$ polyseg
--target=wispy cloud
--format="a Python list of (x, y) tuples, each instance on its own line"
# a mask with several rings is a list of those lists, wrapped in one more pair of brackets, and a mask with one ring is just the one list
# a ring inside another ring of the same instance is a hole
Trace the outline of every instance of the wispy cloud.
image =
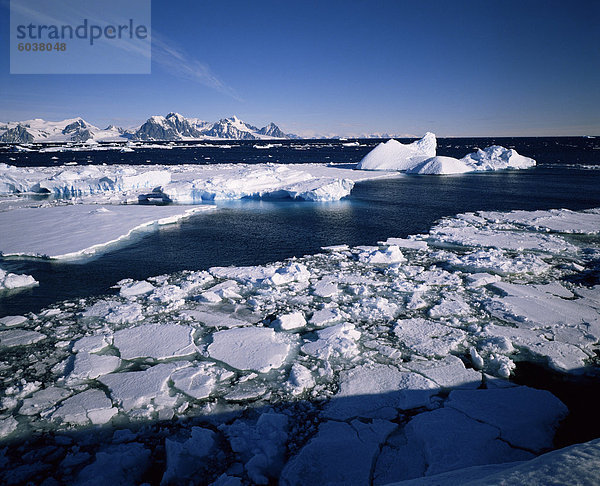
[(232, 88), (224, 83), (211, 69), (208, 65), (190, 56), (182, 49), (163, 36), (152, 30), (152, 61), (175, 76), (197, 82), (231, 97), (238, 101), (242, 101), (236, 91)]
[[(242, 101), (238, 93), (219, 78), (211, 69), (209, 65), (191, 56), (182, 48), (165, 36), (152, 29), (151, 33), (152, 51), (152, 62), (171, 75), (176, 77), (193, 81), (226, 95), (238, 101)], [(42, 12), (30, 8), (26, 5), (15, 2), (10, 8), (26, 18), (36, 21), (41, 24), (63, 25), (67, 23), (75, 25), (86, 18), (90, 21), (102, 25), (116, 25), (122, 22), (120, 9), (94, 9), (90, 11), (80, 8), (76, 2), (68, 2), (69, 8), (60, 8), (53, 11), (59, 15), (51, 15), (52, 9), (48, 9)], [(135, 55), (146, 57), (150, 55), (149, 50), (142, 44), (123, 40), (113, 44), (117, 48)], [(0, 0), (0, 4), (8, 9), (9, 3), (5, 0)]]

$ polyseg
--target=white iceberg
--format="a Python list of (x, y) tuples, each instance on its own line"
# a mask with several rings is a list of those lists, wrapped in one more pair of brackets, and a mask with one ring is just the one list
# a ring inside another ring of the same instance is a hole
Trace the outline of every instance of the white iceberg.
[(423, 138), (410, 144), (403, 144), (393, 139), (379, 144), (371, 151), (357, 164), (356, 169), (367, 170), (400, 171), (406, 170), (411, 168), (423, 161), (436, 155), (436, 151), (437, 143), (435, 135), (428, 131)]
[(470, 165), (461, 160), (455, 158), (443, 156), (436, 156), (427, 159), (407, 169), (405, 173), (414, 174), (435, 174), (439, 175), (460, 174), (473, 171), (473, 166)]
[(494, 145), (467, 155), (461, 159), (436, 155), (436, 139), (434, 134), (428, 132), (422, 139), (407, 145), (402, 144), (393, 139), (378, 145), (371, 151), (356, 165), (356, 169), (386, 171), (404, 171), (409, 174), (445, 175), (472, 172), (524, 169), (530, 168), (536, 165), (536, 160), (518, 154), (516, 150)]
[(530, 168), (536, 165), (536, 161), (534, 159), (520, 155), (513, 149), (508, 149), (501, 146), (494, 145), (483, 149), (479, 149), (475, 152), (464, 157), (461, 161), (473, 167), (475, 171), (489, 171), (511, 169), (525, 169)]

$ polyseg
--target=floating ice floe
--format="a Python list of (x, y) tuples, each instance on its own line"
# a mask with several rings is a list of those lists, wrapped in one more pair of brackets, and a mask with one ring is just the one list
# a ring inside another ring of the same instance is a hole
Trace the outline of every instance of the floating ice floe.
[[(29, 275), (10, 273), (0, 268), (0, 292), (5, 291), (10, 291), (19, 290), (32, 287), (40, 284), (33, 277)], [(8, 231), (7, 229), (2, 231)]]
[(215, 332), (213, 336), (213, 341), (207, 348), (208, 355), (214, 359), (224, 362), (234, 368), (242, 370), (254, 370), (260, 372), (265, 372), (274, 368), (278, 368), (284, 363), (291, 348), (290, 340), (285, 336), (276, 333), (270, 328), (244, 327)]
[(40, 208), (22, 208), (0, 213), (0, 227), (5, 228), (0, 234), (0, 252), (5, 255), (22, 255), (55, 258), (74, 258), (95, 253), (110, 245), (127, 238), (134, 232), (160, 225), (169, 224), (211, 208), (205, 205), (192, 208), (177, 206), (163, 206), (113, 205), (109, 206), (89, 205), (69, 205)]
[(159, 360), (191, 355), (197, 352), (197, 348), (194, 343), (193, 337), (194, 331), (193, 327), (177, 324), (148, 324), (139, 326), (122, 329), (114, 333), (114, 346), (118, 349), (122, 359), (151, 358)]
[(491, 171), (513, 169), (527, 169), (536, 165), (535, 160), (518, 154), (515, 149), (509, 149), (499, 146), (491, 146), (484, 149), (479, 149), (474, 153), (467, 155), (461, 159), (436, 155), (436, 139), (434, 134), (428, 132), (422, 139), (407, 145), (403, 144), (393, 139), (378, 145), (357, 164), (356, 169), (387, 171), (404, 171), (409, 174), (429, 174), (438, 175), (459, 174), (471, 172)]
[[(84, 482), (112, 460), (121, 476), (134, 483), (152, 472), (166, 484), (202, 479), (215, 484), (384, 484), (433, 477), (455, 478), (506, 473), (519, 470), (553, 447), (554, 434), (569, 410), (549, 392), (514, 384), (512, 376), (525, 361), (572, 378), (583, 379), (595, 370), (600, 336), (600, 287), (592, 276), (600, 251), (595, 210), (464, 214), (440, 221), (429, 233), (405, 239), (391, 238), (376, 246), (328, 248), (317, 254), (256, 267), (221, 267), (118, 282), (119, 293), (57, 304), (36, 314), (0, 318), (0, 344), (6, 357), (1, 358), (0, 438), (7, 441), (0, 455), (4, 483), (41, 482), (49, 476), (66, 483)], [(599, 452), (592, 444), (581, 448), (594, 453), (577, 474), (598, 463)], [(30, 455), (10, 444), (26, 437)], [(130, 461), (115, 456), (131, 452)], [(41, 467), (26, 462), (35, 456)]]
[(0, 330), (0, 348), (2, 347), (9, 348), (19, 346), (24, 346), (38, 342), (45, 339), (45, 335), (37, 331), (21, 329)]

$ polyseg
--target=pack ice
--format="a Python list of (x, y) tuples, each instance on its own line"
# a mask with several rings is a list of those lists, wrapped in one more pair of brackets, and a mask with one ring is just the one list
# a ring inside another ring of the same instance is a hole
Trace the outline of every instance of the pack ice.
[(459, 174), (469, 172), (491, 171), (511, 169), (524, 169), (533, 167), (537, 163), (533, 159), (520, 155), (513, 149), (509, 149), (499, 146), (491, 146), (467, 155), (461, 159), (436, 155), (436, 136), (429, 131), (423, 138), (410, 144), (403, 144), (393, 139), (379, 144), (357, 164), (356, 169), (387, 171), (404, 171), (410, 174)]
[[(490, 477), (490, 484), (544, 484), (551, 471), (575, 484), (597, 474), (600, 452), (596, 441), (552, 453), (555, 432), (569, 412), (559, 399), (533, 382), (519, 387), (511, 378), (521, 362), (533, 362), (561, 374), (565, 379), (597, 377), (597, 357), (600, 334), (600, 286), (591, 277), (600, 255), (597, 211), (552, 211), (474, 212), (440, 220), (427, 234), (389, 239), (373, 246), (325, 248), (322, 253), (260, 266), (214, 268), (118, 282), (119, 294), (59, 303), (39, 313), (0, 319), (0, 374), (3, 384), (0, 418), (2, 481), (10, 485), (31, 482), (87, 483), (100, 471), (125, 483), (142, 482), (151, 475), (162, 484), (194, 483), (227, 484), (462, 484)], [(570, 469), (553, 462), (559, 458), (569, 461)]]

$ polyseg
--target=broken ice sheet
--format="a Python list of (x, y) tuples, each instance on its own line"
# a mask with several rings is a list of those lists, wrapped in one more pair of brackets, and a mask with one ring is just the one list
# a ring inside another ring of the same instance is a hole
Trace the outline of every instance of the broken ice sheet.
[[(585, 287), (575, 277), (598, 257), (598, 237), (574, 238), (513, 221), (497, 222), (483, 216), (465, 215), (440, 222), (441, 228), (459, 228), (467, 237), (460, 246), (447, 245), (437, 228), (411, 243), (393, 239), (378, 247), (346, 248), (262, 266), (213, 268), (208, 272), (187, 272), (119, 282), (119, 294), (59, 304), (38, 314), (2, 319), (0, 337), (16, 344), (2, 349), (12, 357), (1, 362), (0, 373), (5, 386), (1, 433), (10, 439), (25, 430), (40, 431), (108, 423), (112, 427), (154, 421), (182, 432), (176, 443), (185, 444), (192, 438), (186, 419), (214, 421), (215, 449), (210, 449), (222, 464), (213, 479), (265, 482), (273, 466), (290, 485), (318, 473), (353, 485), (372, 478), (399, 480), (397, 463), (416, 474), (527, 456), (521, 446), (537, 453), (550, 442), (556, 419), (565, 410), (548, 395), (517, 393), (506, 379), (520, 360), (537, 361), (570, 375), (587, 369), (598, 347), (599, 287)], [(436, 440), (440, 424), (454, 419), (465, 427), (453, 430), (464, 443), (460, 451), (476, 445), (480, 454), (457, 454), (453, 440)], [(186, 446), (174, 445), (165, 471), (188, 471), (182, 457), (193, 457)], [(261, 414), (285, 414), (288, 427), (257, 427)], [(84, 471), (103, 459), (102, 452), (90, 451), (88, 456), (68, 456)], [(481, 232), (508, 245), (509, 249), (481, 250)], [(220, 411), (237, 414), (227, 424), (239, 423), (235, 434), (219, 428)], [(518, 431), (501, 418), (521, 414)], [(493, 400), (481, 395), (468, 395), (460, 402), (460, 393), (494, 391)], [(255, 440), (259, 428), (275, 435), (259, 444)], [(532, 246), (519, 251), (513, 233)], [(405, 261), (396, 261), (397, 251), (385, 255), (390, 246), (397, 246)], [(505, 412), (501, 407), (520, 404), (524, 411)], [(289, 459), (284, 465), (278, 451), (288, 447)], [(165, 445), (162, 439), (147, 446), (149, 451)], [(538, 410), (540, 404), (553, 405), (550, 411)]]

